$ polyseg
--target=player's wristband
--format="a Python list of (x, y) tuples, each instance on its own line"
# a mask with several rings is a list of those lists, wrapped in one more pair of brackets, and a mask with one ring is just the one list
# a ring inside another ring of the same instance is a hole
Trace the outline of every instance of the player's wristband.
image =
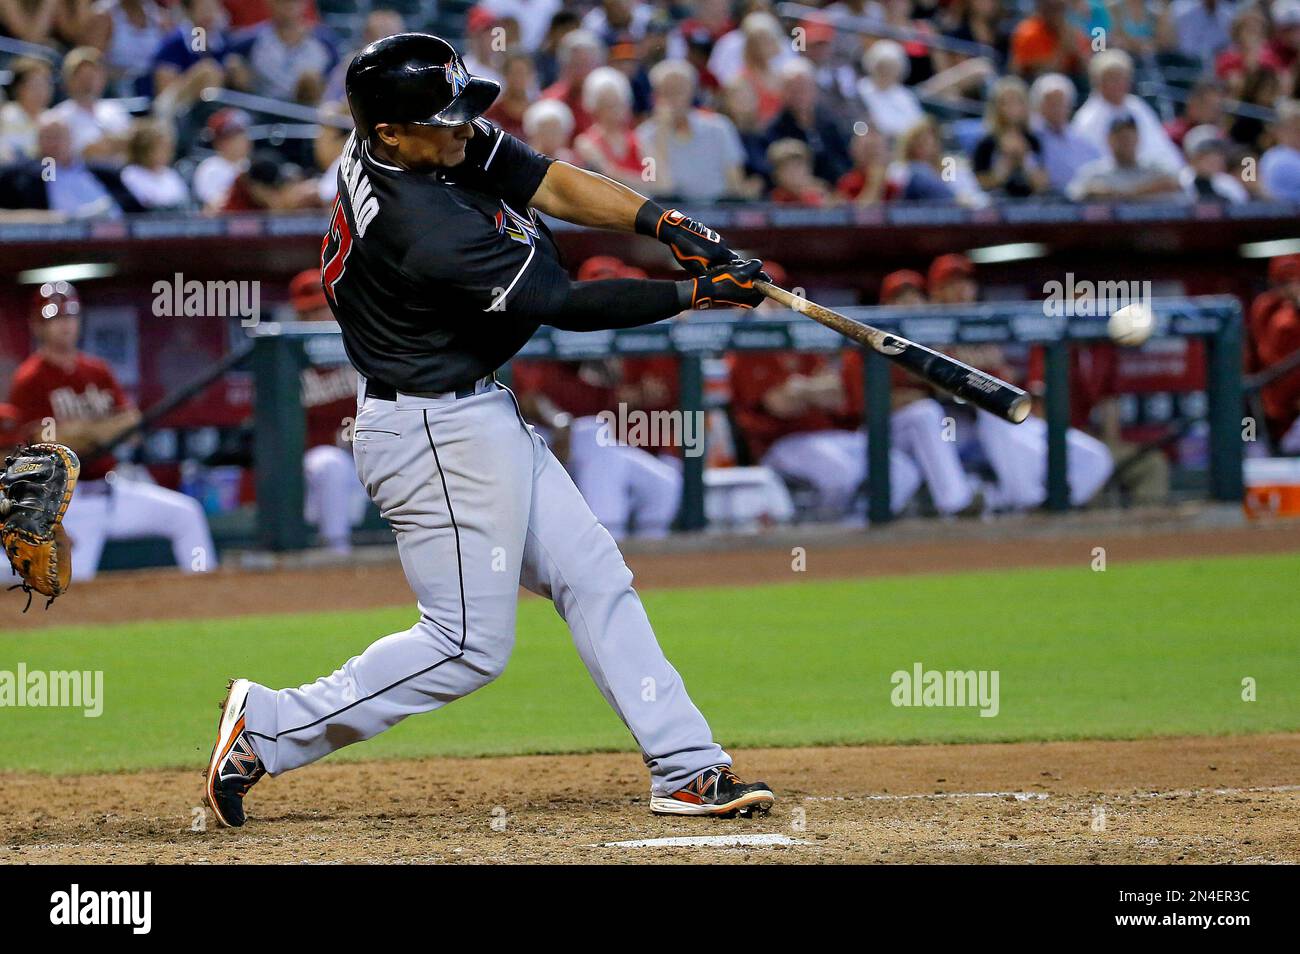
[(676, 280), (678, 303), (682, 310), (688, 310), (693, 308), (697, 283), (697, 279)]
[(658, 238), (658, 229), (659, 223), (666, 211), (652, 200), (647, 199), (639, 209), (635, 219), (635, 231), (640, 234)]

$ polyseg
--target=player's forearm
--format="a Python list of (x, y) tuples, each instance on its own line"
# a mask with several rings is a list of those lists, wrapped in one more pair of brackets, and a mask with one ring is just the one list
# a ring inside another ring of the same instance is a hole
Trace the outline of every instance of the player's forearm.
[(627, 186), (601, 175), (558, 160), (552, 163), (533, 197), (531, 204), (540, 211), (557, 218), (584, 226), (628, 232), (635, 231), (638, 210), (647, 202), (646, 197)]
[(640, 326), (671, 317), (692, 306), (694, 281), (679, 281), (624, 279), (608, 279), (575, 283), (570, 286), (565, 302), (557, 314), (546, 319), (546, 323), (563, 330), (590, 331)]

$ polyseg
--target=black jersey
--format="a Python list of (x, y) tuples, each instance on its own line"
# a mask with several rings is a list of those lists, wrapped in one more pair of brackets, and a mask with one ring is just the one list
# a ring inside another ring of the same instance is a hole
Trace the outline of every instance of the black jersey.
[(351, 362), (363, 376), (407, 393), (447, 392), (463, 387), (506, 363), (564, 301), (570, 284), (552, 236), (528, 204), (552, 162), (483, 118), (474, 121), (463, 163), (428, 175), (408, 172), (381, 161), (355, 133), (345, 145), (338, 174), (338, 193), (321, 253), (322, 281)]

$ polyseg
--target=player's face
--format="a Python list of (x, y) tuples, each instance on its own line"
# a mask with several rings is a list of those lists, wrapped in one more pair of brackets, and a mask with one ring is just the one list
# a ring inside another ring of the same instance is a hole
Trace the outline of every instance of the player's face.
[(35, 328), (37, 339), (43, 346), (59, 350), (75, 349), (79, 336), (79, 319), (71, 316), (60, 316), (49, 319), (42, 319), (35, 323)]
[(440, 127), (409, 124), (385, 124), (376, 127), (376, 134), (387, 148), (388, 153), (400, 166), (413, 171), (419, 171), (455, 166), (464, 161), (466, 146), (474, 134), (472, 125), (467, 123), (456, 127)]

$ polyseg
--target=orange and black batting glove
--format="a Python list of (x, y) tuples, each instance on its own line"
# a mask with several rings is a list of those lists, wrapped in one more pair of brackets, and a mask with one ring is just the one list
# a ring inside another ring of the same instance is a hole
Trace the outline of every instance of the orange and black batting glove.
[(754, 285), (757, 280), (770, 281), (770, 277), (762, 270), (762, 262), (757, 259), (743, 260), (737, 259), (725, 265), (711, 268), (703, 275), (681, 285), (693, 284), (691, 290), (690, 307), (694, 309), (704, 309), (733, 307), (749, 309), (755, 307), (766, 298)]
[(716, 231), (674, 209), (664, 210), (651, 200), (647, 200), (639, 209), (636, 219), (636, 231), (641, 234), (651, 235), (668, 247), (681, 267), (694, 275), (701, 276), (710, 268), (726, 265), (738, 258)]

